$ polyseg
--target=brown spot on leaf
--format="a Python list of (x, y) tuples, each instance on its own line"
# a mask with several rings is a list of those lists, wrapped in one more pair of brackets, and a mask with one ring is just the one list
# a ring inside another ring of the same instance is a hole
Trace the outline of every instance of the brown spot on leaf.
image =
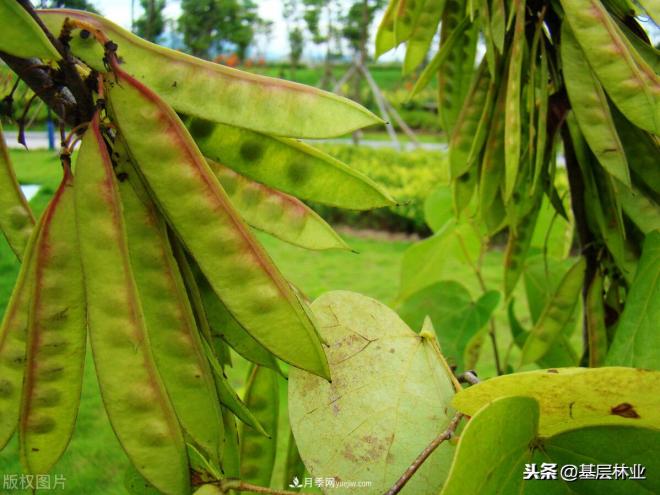
[(550, 373), (558, 374), (559, 373), (557, 369), (548, 369), (547, 372)]
[(620, 416), (625, 418), (629, 418), (636, 419), (640, 417), (631, 404), (627, 403), (621, 403), (611, 409), (611, 414)]

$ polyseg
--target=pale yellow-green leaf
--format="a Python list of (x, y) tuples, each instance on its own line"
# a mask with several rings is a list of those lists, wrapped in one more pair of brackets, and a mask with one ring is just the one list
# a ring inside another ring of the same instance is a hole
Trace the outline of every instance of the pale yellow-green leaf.
[[(329, 360), (332, 382), (321, 380), (306, 372), (292, 369), (289, 378), (289, 412), (292, 429), (302, 458), (312, 476), (371, 482), (369, 487), (360, 488), (361, 495), (381, 494), (387, 491), (430, 441), (447, 427), (454, 413), (449, 404), (455, 390), (448, 369), (442, 360), (434, 340), (417, 335), (388, 307), (368, 297), (345, 291), (335, 291), (323, 295), (311, 305), (318, 320), (321, 335), (328, 345), (326, 352)], [(436, 495), (442, 485), (455, 448), (448, 441), (438, 448), (411, 479), (401, 493), (405, 495)], [(327, 493), (338, 494), (355, 493), (355, 488), (330, 488)]]
[(505, 396), (526, 396), (535, 398), (540, 404), (540, 417), (539, 432), (543, 437), (567, 430), (592, 425), (629, 425), (654, 428), (660, 428), (660, 372), (622, 367), (604, 367), (600, 368), (562, 368), (533, 371), (502, 376), (485, 381), (462, 391), (454, 397), (452, 404), (457, 410), (468, 415), (473, 415), (488, 403)]

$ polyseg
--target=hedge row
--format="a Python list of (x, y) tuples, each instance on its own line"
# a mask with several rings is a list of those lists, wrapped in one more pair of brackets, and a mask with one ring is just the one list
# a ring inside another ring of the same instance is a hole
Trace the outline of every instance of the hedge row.
[(354, 227), (369, 228), (426, 235), (429, 231), (424, 219), (424, 201), (435, 185), (448, 180), (448, 162), (446, 152), (420, 150), (401, 152), (386, 148), (378, 149), (346, 145), (320, 145), (321, 149), (365, 174), (382, 186), (398, 201), (401, 205), (364, 212), (344, 210), (317, 204), (310, 205), (328, 221), (334, 224), (344, 224)]

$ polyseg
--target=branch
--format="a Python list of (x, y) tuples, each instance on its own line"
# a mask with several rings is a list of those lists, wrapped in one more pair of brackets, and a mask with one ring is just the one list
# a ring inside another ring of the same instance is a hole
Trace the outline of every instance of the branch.
[(454, 417), (445, 431), (444, 431), (429, 444), (406, 470), (402, 476), (398, 479), (391, 489), (387, 491), (385, 495), (395, 495), (399, 493), (411, 478), (428, 458), (436, 449), (441, 444), (445, 441), (450, 439), (453, 435), (460, 422), (463, 417), (463, 413), (457, 413)]
[[(588, 289), (598, 268), (598, 257), (595, 247), (593, 235), (589, 228), (587, 217), (587, 207), (584, 195), (585, 187), (581, 169), (576, 155), (573, 141), (567, 126), (562, 126), (561, 133), (564, 146), (565, 159), (572, 206), (581, 254), (585, 259), (586, 265), (582, 295), (583, 303), (586, 304)], [(589, 354), (589, 340), (587, 330), (586, 313), (585, 311), (583, 323), (583, 362)]]
[(298, 492), (283, 490), (273, 489), (256, 485), (237, 479), (224, 479), (215, 483), (220, 489), (222, 493), (226, 493), (230, 490), (240, 491), (247, 491), (260, 494), (271, 495), (299, 495)]
[(74, 96), (67, 87), (60, 84), (56, 84), (52, 76), (51, 70), (45, 67), (38, 58), (25, 59), (13, 56), (4, 52), (0, 52), (0, 57), (18, 77), (30, 87), (62, 120), (71, 125), (75, 123), (76, 107), (76, 100)]
[[(66, 43), (56, 38), (47, 28), (38, 16), (28, 0), (18, 0), (18, 2), (36, 22), (59, 53), (63, 59), (58, 62), (59, 68), (55, 77), (52, 70), (46, 67), (37, 59), (23, 59), (0, 51), (0, 57), (65, 123), (74, 126), (90, 120), (95, 109), (91, 93), (76, 69), (76, 62), (72, 56)], [(64, 85), (58, 80), (63, 79)]]

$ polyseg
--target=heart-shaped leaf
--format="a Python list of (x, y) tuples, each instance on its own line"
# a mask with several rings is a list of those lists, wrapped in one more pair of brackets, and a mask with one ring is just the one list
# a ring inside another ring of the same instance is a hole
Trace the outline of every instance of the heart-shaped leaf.
[[(319, 322), (321, 336), (328, 346), (326, 350), (331, 370), (332, 383), (292, 368), (289, 378), (289, 412), (292, 429), (302, 458), (312, 476), (346, 481), (369, 482), (371, 486), (359, 488), (361, 494), (381, 494), (390, 488), (428, 444), (447, 427), (454, 413), (449, 405), (456, 386), (430, 332), (425, 332), (423, 337), (416, 334), (390, 309), (377, 301), (352, 292), (337, 291), (324, 294), (313, 303), (312, 308)], [(443, 443), (429, 458), (401, 492), (411, 495), (437, 494), (445, 478), (454, 450), (450, 443)], [(332, 494), (354, 493), (355, 487), (332, 487)]]

